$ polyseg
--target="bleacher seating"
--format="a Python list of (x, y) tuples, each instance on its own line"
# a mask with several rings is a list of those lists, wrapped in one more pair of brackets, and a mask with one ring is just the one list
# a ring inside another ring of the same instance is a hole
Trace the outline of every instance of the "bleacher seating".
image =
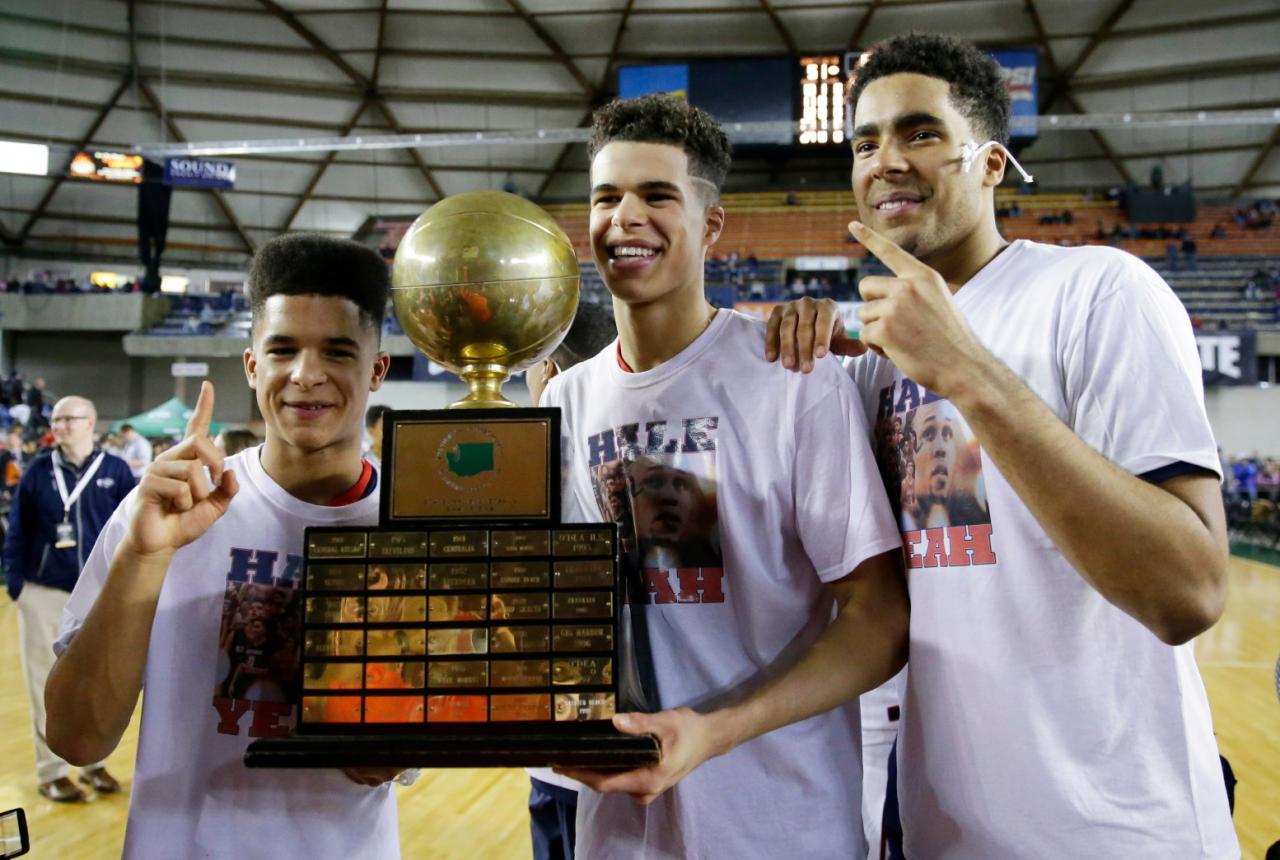
[[(1236, 224), (1234, 206), (1201, 205), (1195, 223), (1169, 226), (1169, 235), (1161, 236), (1158, 227), (1129, 225), (1118, 202), (1065, 193), (1023, 195), (1012, 188), (997, 191), (996, 206), (1007, 214), (999, 219), (1004, 236), (1065, 245), (1113, 244), (1146, 259), (1173, 287), (1198, 325), (1209, 328), (1280, 328), (1276, 299), (1269, 288), (1261, 297), (1245, 299), (1244, 286), (1255, 270), (1280, 266), (1280, 224), (1262, 230), (1246, 229)], [(713, 251), (721, 259), (730, 254), (757, 256), (765, 295), (751, 295), (748, 279), (738, 279), (738, 300), (759, 299), (774, 301), (790, 296), (785, 283), (785, 261), (802, 256), (839, 256), (852, 258), (864, 275), (883, 271), (848, 234), (845, 225), (857, 216), (851, 191), (788, 192), (778, 191), (746, 194), (725, 194), (723, 203), (729, 214), (725, 230)], [(570, 236), (584, 268), (584, 289), (589, 297), (604, 289), (590, 261), (587, 205), (563, 204), (547, 207)], [(1196, 244), (1195, 265), (1188, 265), (1179, 245), (1183, 236)], [(714, 263), (708, 267), (708, 292), (727, 280)], [(712, 294), (713, 301), (726, 302), (729, 295)], [(1220, 227), (1226, 236), (1213, 238), (1214, 227)]]

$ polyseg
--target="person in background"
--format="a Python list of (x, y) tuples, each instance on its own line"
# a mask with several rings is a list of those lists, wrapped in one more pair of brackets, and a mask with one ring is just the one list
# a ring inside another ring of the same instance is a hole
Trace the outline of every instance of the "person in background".
[[(45, 685), (54, 661), (53, 645), (58, 635), (62, 613), (98, 535), (121, 501), (136, 484), (126, 462), (100, 449), (95, 442), (96, 411), (92, 402), (82, 397), (66, 397), (56, 403), (51, 422), (57, 446), (33, 459), (20, 481), (9, 515), (9, 527), (2, 554), (10, 596), (18, 603), (23, 667), (31, 702), (39, 794), (58, 803), (84, 800), (85, 793), (68, 778), (69, 764), (51, 750), (46, 739)], [(99, 760), (82, 767), (80, 780), (101, 794), (118, 791), (120, 786)]]
[(130, 424), (126, 423), (120, 426), (119, 435), (120, 457), (127, 462), (135, 479), (139, 479), (153, 458), (153, 451), (151, 443)]
[(383, 445), (383, 424), (385, 414), (391, 411), (391, 407), (384, 404), (375, 404), (367, 408), (365, 415), (365, 426), (367, 441), (366, 449), (363, 454), (365, 458), (370, 460), (376, 467), (381, 468), (381, 464)]
[(218, 434), (214, 441), (216, 447), (226, 456), (231, 456), (241, 451), (259, 444), (258, 438), (252, 431), (245, 429), (231, 429), (225, 430)]

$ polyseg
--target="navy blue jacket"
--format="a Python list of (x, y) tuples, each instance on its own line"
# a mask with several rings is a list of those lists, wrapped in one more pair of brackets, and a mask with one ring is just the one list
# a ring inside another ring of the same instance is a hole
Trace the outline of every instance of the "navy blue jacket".
[[(74, 588), (81, 570), (102, 529), (119, 504), (136, 484), (128, 464), (123, 459), (107, 453), (97, 473), (70, 509), (68, 519), (75, 526), (77, 546), (64, 549), (55, 549), (56, 527), (64, 518), (63, 504), (54, 478), (52, 452), (46, 451), (33, 458), (22, 476), (11, 506), (8, 530), (3, 549), (3, 562), (10, 596), (16, 600), (26, 580), (70, 592)], [(82, 472), (62, 460), (63, 475), (68, 493), (72, 492)], [(96, 448), (81, 466), (88, 469), (100, 451)]]

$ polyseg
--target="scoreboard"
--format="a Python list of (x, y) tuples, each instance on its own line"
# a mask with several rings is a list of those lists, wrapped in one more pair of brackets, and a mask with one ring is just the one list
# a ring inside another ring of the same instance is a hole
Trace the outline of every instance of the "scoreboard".
[[(845, 105), (845, 92), (865, 53), (857, 50), (838, 54), (791, 57), (739, 58), (622, 66), (618, 72), (619, 96), (625, 99), (658, 92), (674, 94), (711, 113), (722, 123), (776, 123), (776, 128), (735, 135), (735, 144), (790, 147), (828, 147), (846, 144), (852, 122)], [(1014, 138), (1034, 138), (1036, 131), (1038, 85), (1037, 54), (1034, 50), (992, 52), (1003, 71), (1012, 102), (1011, 131)]]

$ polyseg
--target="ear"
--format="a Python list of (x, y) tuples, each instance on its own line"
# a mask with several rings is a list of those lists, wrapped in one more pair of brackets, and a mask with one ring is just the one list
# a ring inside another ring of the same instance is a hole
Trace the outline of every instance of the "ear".
[(988, 147), (984, 160), (983, 187), (998, 187), (1003, 181), (1008, 163), (1008, 154), (1002, 145), (994, 145)]
[(379, 352), (376, 357), (372, 368), (372, 372), (369, 391), (377, 391), (382, 385), (389, 370), (390, 362), (391, 358), (387, 352)]
[(723, 230), (725, 222), (725, 209), (718, 205), (707, 207), (704, 224), (704, 246), (709, 247), (716, 243)]
[(246, 378), (248, 384), (251, 389), (256, 390), (256, 356), (252, 347), (245, 349), (243, 355), (243, 361)]
[(561, 372), (559, 366), (550, 357), (542, 360), (542, 380), (544, 385)]

